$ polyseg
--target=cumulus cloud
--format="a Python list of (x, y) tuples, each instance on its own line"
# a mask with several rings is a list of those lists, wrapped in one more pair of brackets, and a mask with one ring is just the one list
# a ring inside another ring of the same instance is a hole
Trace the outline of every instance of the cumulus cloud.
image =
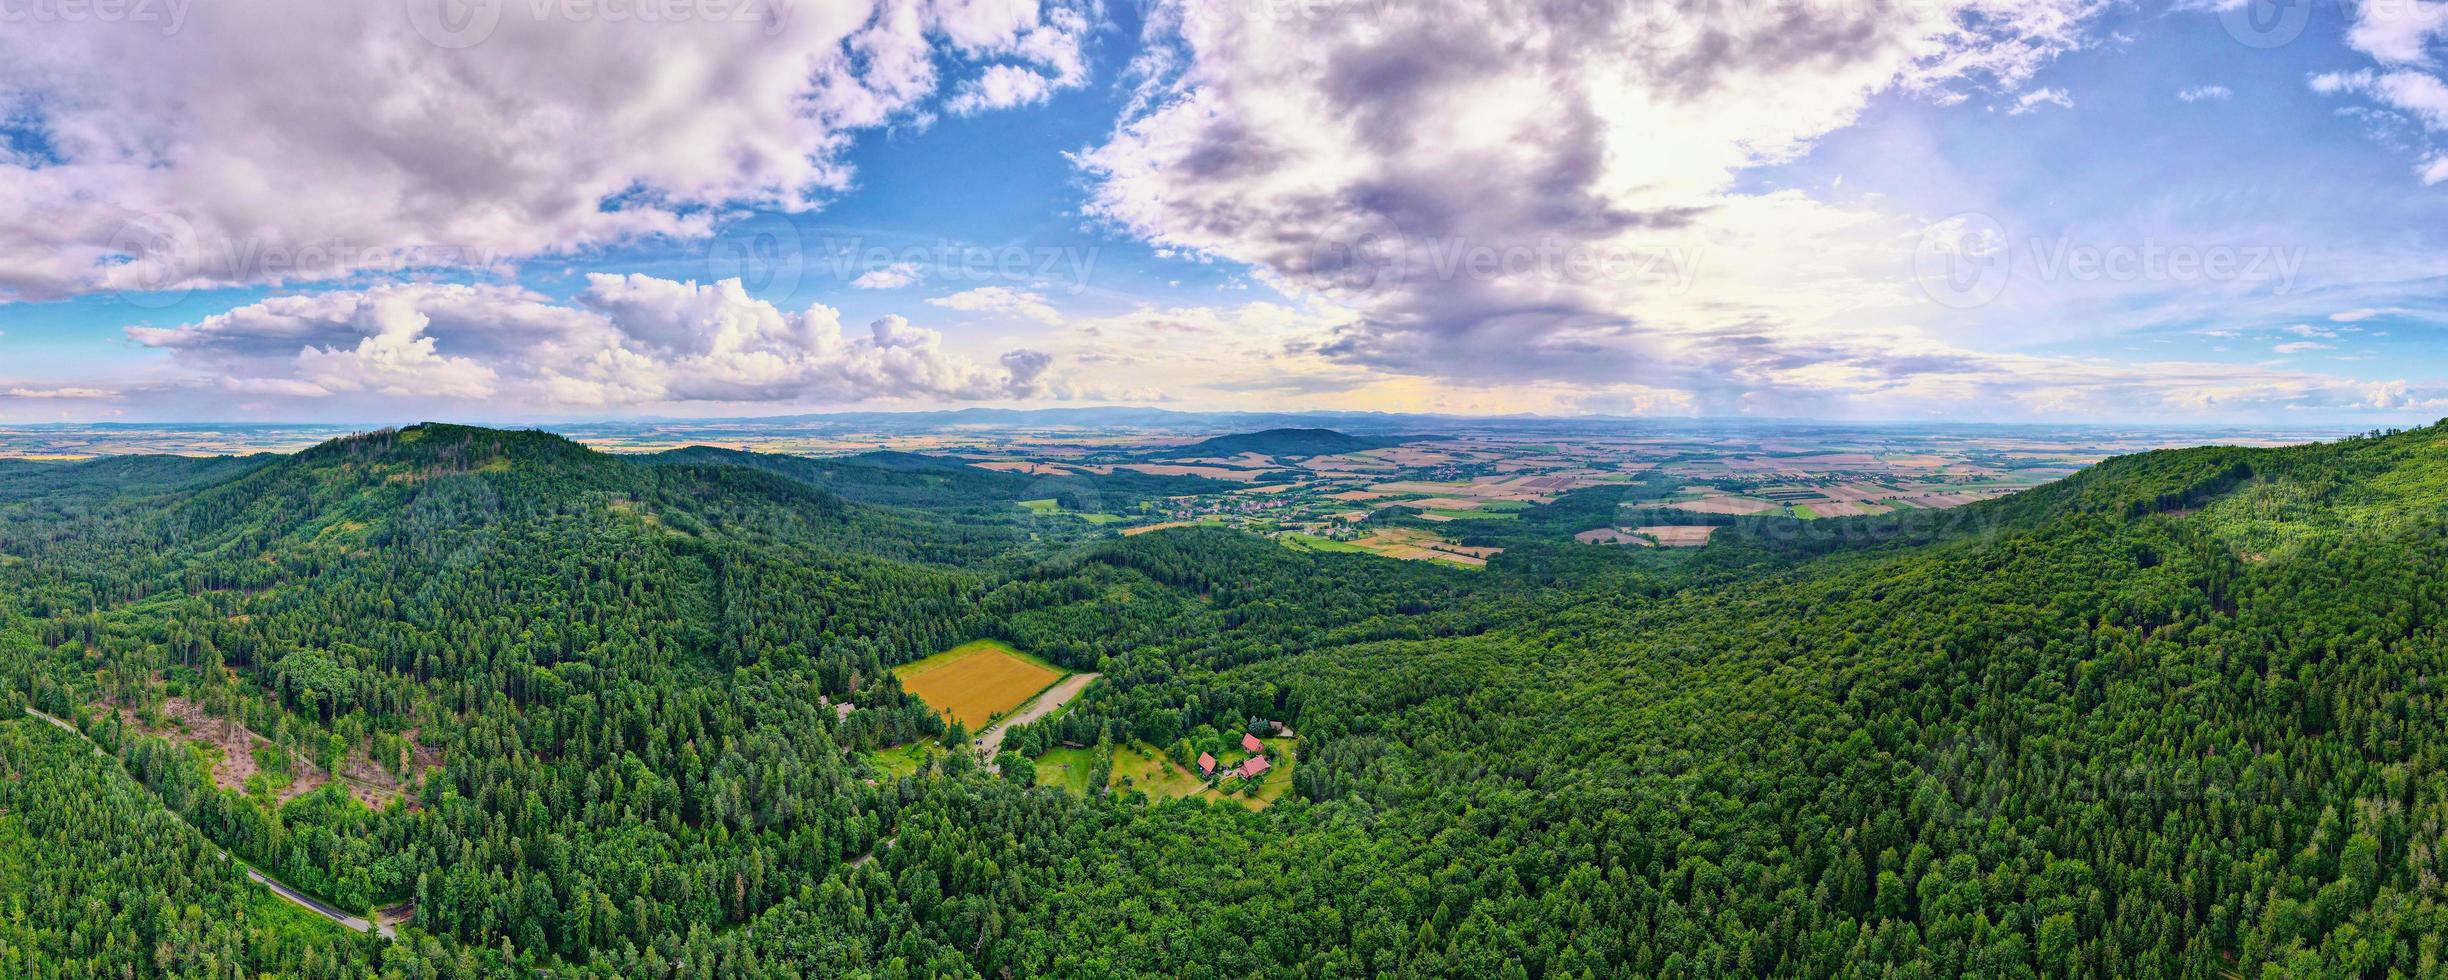
[(943, 349), (941, 334), (888, 315), (857, 331), (845, 329), (838, 312), (820, 304), (792, 313), (747, 295), (739, 280), (703, 283), (599, 274), (568, 304), (507, 286), (410, 284), (272, 298), (183, 326), (128, 328), (137, 344), (172, 351), (174, 363), (241, 393), (306, 397), (360, 392), (433, 399), (503, 399), (541, 407), (600, 407), (692, 401), (838, 403), (897, 398), (968, 400), (1027, 398), (1062, 393), (1050, 374), (1051, 356), (1022, 349), (1005, 354), (997, 371)]
[[(480, 268), (646, 236), (701, 237), (737, 208), (805, 211), (849, 184), (843, 151), (858, 130), (921, 118), (944, 85), (957, 86), (966, 111), (1021, 104), (1088, 78), (1079, 47), (1088, 25), (1087, 0), (720, 0), (688, 6), (688, 17), (615, 17), (614, 8), (515, 3), (474, 5), (472, 18), (442, 19), (442, 0), (384, 4), (236, 1), (152, 7), (186, 13), (176, 32), (102, 18), (67, 19), (0, 32), (0, 103), (25, 135), (0, 154), (0, 198), (11, 213), (0, 225), (0, 300), (53, 298), (97, 291), (329, 280), (360, 272), (442, 267)], [(1007, 75), (1014, 70), (1038, 79), (1025, 93)], [(268, 65), (289, 82), (263, 84)]]
[(2346, 37), (2349, 45), (2386, 64), (2427, 64), (2431, 61), (2427, 49), (2433, 40), (2448, 35), (2448, 3), (2440, 0), (2368, 0), (2355, 6), (2356, 18)]
[(851, 286), (860, 289), (892, 289), (905, 287), (917, 283), (922, 277), (920, 267), (914, 263), (902, 262), (864, 272), (853, 280)]
[(1024, 319), (1050, 325), (1062, 323), (1063, 316), (1039, 294), (997, 286), (988, 286), (927, 300), (930, 305), (961, 311)]
[(2224, 85), (2205, 85), (2180, 90), (2177, 94), (2178, 99), (2188, 103), (2204, 101), (2223, 101), (2229, 99), (2234, 93)]
[(1246, 264), (1288, 295), (1320, 297), (1352, 312), (1319, 351), (1333, 361), (1454, 382), (1633, 384), (1690, 398), (1703, 411), (1744, 411), (1750, 364), (1791, 362), (1799, 340), (1902, 372), (1922, 362), (1874, 353), (1900, 326), (1888, 315), (1833, 325), (1829, 311), (1904, 310), (1927, 304), (1909, 278), (1912, 246), (1928, 222), (1780, 190), (1739, 190), (1745, 171), (1794, 159), (1885, 92), (1949, 101), (1965, 88), (2020, 93), (2050, 57), (2088, 44), (2085, 23), (2100, 6), (2085, 0), (1888, 5), (1592, 4), (1524, 0), (1294, 5), (1270, 14), (1244, 4), (1158, 3), (1132, 111), (1106, 142), (1078, 156), (1092, 183), (1091, 214), (1164, 250)]

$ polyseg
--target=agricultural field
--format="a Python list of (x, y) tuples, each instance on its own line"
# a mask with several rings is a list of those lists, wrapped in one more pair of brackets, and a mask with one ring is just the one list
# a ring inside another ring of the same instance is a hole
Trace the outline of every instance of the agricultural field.
[(1023, 704), (1064, 677), (1066, 672), (998, 641), (981, 639), (894, 669), (905, 690), (974, 733)]
[(1664, 547), (1699, 547), (1707, 544), (1716, 527), (1712, 526), (1646, 526), (1635, 529), (1637, 533), (1648, 536)]
[(1377, 529), (1363, 536), (1350, 540), (1331, 539), (1308, 533), (1292, 532), (1277, 535), (1277, 540), (1294, 550), (1347, 553), (1362, 553), (1402, 560), (1429, 560), (1446, 562), (1467, 567), (1480, 567), (1503, 549), (1466, 547), (1432, 532), (1414, 528), (1390, 527)]

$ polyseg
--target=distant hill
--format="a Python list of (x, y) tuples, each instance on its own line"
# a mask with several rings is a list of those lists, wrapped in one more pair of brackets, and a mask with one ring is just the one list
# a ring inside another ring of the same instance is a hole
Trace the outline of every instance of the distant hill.
[(1311, 457), (1377, 449), (1413, 441), (1415, 437), (1363, 437), (1323, 428), (1277, 428), (1255, 432), (1220, 436), (1158, 454), (1166, 458), (1229, 457), (1252, 452), (1269, 457)]
[(1056, 499), (1066, 509), (1092, 513), (1130, 507), (1142, 501), (1171, 496), (1227, 492), (1241, 485), (1192, 476), (1163, 476), (1130, 472), (1033, 475), (985, 470), (960, 459), (894, 451), (874, 451), (845, 457), (819, 458), (694, 446), (638, 458), (652, 465), (697, 464), (738, 466), (767, 471), (819, 487), (859, 503), (933, 510), (1004, 509), (1021, 500)]

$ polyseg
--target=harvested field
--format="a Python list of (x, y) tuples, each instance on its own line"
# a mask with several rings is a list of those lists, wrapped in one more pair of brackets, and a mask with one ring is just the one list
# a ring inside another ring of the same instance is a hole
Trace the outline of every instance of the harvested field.
[(1438, 560), (1471, 567), (1484, 566), (1487, 558), (1502, 552), (1500, 548), (1469, 548), (1445, 540), (1425, 531), (1407, 528), (1388, 528), (1351, 543), (1380, 556), (1405, 560)]
[(1130, 470), (1159, 476), (1197, 476), (1213, 479), (1251, 483), (1256, 483), (1267, 474), (1263, 471), (1240, 470), (1216, 466), (1131, 463), (1115, 465), (1112, 469)]
[(1877, 515), (1890, 512), (1892, 508), (1877, 503), (1848, 501), (1814, 501), (1808, 505), (1813, 512), (1822, 517), (1843, 517)]
[(1384, 502), (1381, 506), (1402, 506), (1418, 508), (1424, 510), (1471, 510), (1481, 506), (1486, 502), (1480, 499), (1456, 497), (1434, 497)]
[(1663, 547), (1699, 547), (1707, 544), (1716, 527), (1712, 526), (1646, 526), (1636, 529), (1641, 533), (1650, 535)]
[(1396, 470), (1395, 466), (1385, 461), (1352, 454), (1312, 457), (1299, 463), (1300, 468), (1321, 472), (1340, 473), (1363, 473)]
[(1633, 529), (1606, 527), (1580, 532), (1575, 535), (1575, 540), (1589, 544), (1606, 544), (1645, 547), (1653, 546), (1653, 542), (1637, 534)]
[(1761, 513), (1778, 509), (1780, 505), (1767, 501), (1745, 497), (1717, 494), (1699, 500), (1668, 504), (1674, 508), (1704, 514), (1745, 515)]
[(1125, 536), (1132, 536), (1180, 527), (1196, 526), (1199, 522), (1191, 521), (1173, 521), (1139, 526), (1124, 529), (1120, 532)]
[(1022, 653), (998, 641), (980, 639), (893, 670), (906, 690), (946, 716), (977, 732), (995, 719), (1017, 708), (1064, 676), (1061, 670)]
[(1857, 482), (1827, 486), (1820, 489), (1823, 494), (1836, 501), (1869, 503), (1883, 500), (1896, 496), (1900, 491), (1894, 488), (1874, 483)]

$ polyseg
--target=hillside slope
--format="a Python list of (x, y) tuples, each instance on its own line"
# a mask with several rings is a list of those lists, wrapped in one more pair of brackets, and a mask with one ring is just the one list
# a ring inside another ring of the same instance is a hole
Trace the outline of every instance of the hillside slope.
[[(537, 436), (438, 427), (330, 445), (182, 498), (115, 507), (63, 530), (0, 505), (0, 678), (61, 714), (78, 709), (146, 782), (216, 839), (348, 904), (416, 900), (417, 968), (452, 977), (485, 972), (459, 951), (481, 946), (528, 970), (628, 975), (1166, 976), (1171, 975), (2406, 977), (2436, 974), (2447, 940), (2448, 710), (2437, 679), (2448, 675), (2448, 427), (2290, 449), (2199, 449), (2118, 459), (2039, 491), (1942, 515), (1738, 525), (1690, 560), (1605, 549), (1478, 574), (1287, 550), (1241, 534), (1189, 528), (1050, 551), (1003, 551), (988, 529), (862, 506), (744, 466), (641, 465)], [(1182, 745), (1283, 722), (1299, 734), (1293, 796), (1265, 810), (1026, 786), (953, 753), (938, 772), (889, 779), (842, 751), (912, 736), (929, 714), (897, 703), (880, 666), (970, 635), (995, 635), (1107, 677), (1062, 715), (1012, 733), (1006, 745)], [(176, 691), (300, 751), (441, 748), (440, 767), (379, 813), (327, 788), (290, 801), (218, 788), (188, 742), (142, 718)], [(860, 703), (839, 723), (820, 695)]]

